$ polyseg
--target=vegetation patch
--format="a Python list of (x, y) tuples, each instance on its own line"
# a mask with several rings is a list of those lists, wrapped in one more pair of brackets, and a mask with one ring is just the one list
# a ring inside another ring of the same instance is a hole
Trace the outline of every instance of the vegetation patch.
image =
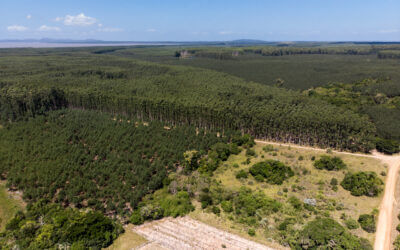
[(264, 181), (264, 180), (268, 183), (280, 185), (281, 184), (287, 179), (293, 176), (295, 174), (294, 173), (290, 167), (285, 165), (281, 162), (273, 160), (268, 160), (266, 161), (260, 162), (253, 165), (249, 170), (250, 174), (252, 174), (257, 180)]
[(314, 166), (318, 169), (322, 170), (323, 169), (330, 171), (337, 171), (346, 168), (346, 164), (343, 162), (341, 158), (337, 157), (338, 156), (332, 157), (327, 155), (323, 155), (320, 159), (315, 161), (314, 164)]
[(363, 195), (372, 197), (378, 195), (382, 192), (383, 188), (383, 181), (379, 178), (375, 172), (358, 172), (354, 173), (347, 173), (340, 185), (345, 189), (351, 192), (352, 195), (357, 196), (361, 196)]

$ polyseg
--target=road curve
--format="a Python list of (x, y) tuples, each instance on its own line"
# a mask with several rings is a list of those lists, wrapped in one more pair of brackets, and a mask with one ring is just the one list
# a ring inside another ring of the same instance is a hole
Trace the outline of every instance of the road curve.
[[(356, 153), (345, 152), (337, 151), (332, 152), (338, 153), (357, 156), (375, 158), (380, 160), (388, 165), (388, 171), (385, 183), (384, 195), (379, 208), (379, 212), (378, 223), (376, 229), (376, 234), (374, 246), (374, 250), (387, 250), (391, 249), (391, 235), (392, 231), (393, 215), (394, 217), (393, 211), (395, 200), (395, 193), (396, 183), (398, 178), (398, 174), (400, 169), (400, 155), (391, 156), (385, 155), (375, 152), (371, 155)], [(311, 150), (322, 151), (326, 151), (325, 149), (309, 147), (305, 146), (301, 146), (294, 144), (287, 144), (263, 141), (261, 140), (255, 140), (255, 142), (263, 144), (268, 144), (284, 146), (289, 146), (295, 148), (307, 149)]]

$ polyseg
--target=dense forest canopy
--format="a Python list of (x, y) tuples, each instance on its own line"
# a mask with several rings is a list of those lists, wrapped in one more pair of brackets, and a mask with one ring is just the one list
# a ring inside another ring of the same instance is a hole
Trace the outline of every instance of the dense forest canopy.
[(168, 129), (158, 122), (151, 122), (147, 126), (120, 118), (116, 119), (109, 115), (92, 111), (66, 110), (50, 112), (47, 116), (40, 116), (36, 118), (7, 125), (0, 130), (0, 170), (2, 178), (7, 178), (8, 186), (12, 189), (22, 190), (26, 201), (32, 202), (45, 198), (65, 205), (72, 205), (76, 207), (90, 207), (112, 215), (117, 213), (123, 215), (130, 212), (132, 208), (136, 207), (143, 196), (156, 190), (163, 186), (163, 182), (168, 173), (184, 162), (183, 153), (189, 150), (196, 150), (204, 154), (213, 144), (229, 139), (229, 137), (219, 138), (214, 133), (197, 130), (193, 127), (181, 126), (172, 129)]
[(367, 118), (317, 99), (304, 96), (297, 92), (250, 82), (225, 74), (203, 69), (161, 65), (114, 57), (87, 53), (40, 56), (21, 57), (0, 57), (0, 70), (2, 76), (0, 94), (0, 119), (5, 120), (14, 120), (25, 114), (33, 115), (66, 106), (77, 108), (101, 110), (112, 113), (119, 113), (144, 120), (158, 120), (172, 124), (183, 124), (194, 125), (201, 128), (214, 129), (218, 128), (239, 130), (264, 139), (362, 151), (367, 151), (374, 147), (373, 139), (375, 132), (375, 127)]

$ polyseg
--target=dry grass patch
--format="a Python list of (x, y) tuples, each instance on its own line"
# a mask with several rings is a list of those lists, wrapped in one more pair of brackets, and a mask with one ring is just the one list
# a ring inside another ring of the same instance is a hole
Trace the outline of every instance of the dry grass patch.
[(133, 229), (134, 225), (130, 224), (124, 227), (125, 231), (125, 233), (119, 236), (117, 240), (110, 246), (105, 250), (128, 250), (135, 249), (144, 244), (147, 243), (147, 240), (133, 231)]
[(6, 187), (6, 184), (4, 181), (0, 182), (0, 231), (4, 231), (5, 227), (9, 220), (13, 218), (17, 211), (24, 209), (25, 205), (21, 198), (18, 194), (9, 192), (8, 191)]

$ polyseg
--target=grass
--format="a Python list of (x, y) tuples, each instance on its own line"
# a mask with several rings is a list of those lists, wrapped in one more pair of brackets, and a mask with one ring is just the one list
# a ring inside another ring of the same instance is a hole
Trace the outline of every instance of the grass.
[[(241, 154), (231, 156), (215, 173), (214, 178), (218, 181), (225, 187), (235, 190), (242, 186), (247, 186), (254, 190), (261, 190), (268, 196), (287, 204), (287, 198), (293, 196), (297, 197), (302, 201), (306, 198), (315, 198), (317, 201), (317, 207), (322, 211), (328, 213), (333, 218), (344, 225), (343, 220), (340, 218), (343, 213), (349, 218), (357, 220), (360, 214), (370, 214), (373, 210), (378, 208), (383, 195), (382, 193), (377, 197), (368, 197), (364, 196), (358, 197), (352, 196), (349, 191), (344, 190), (339, 184), (347, 171), (375, 171), (383, 181), (385, 177), (381, 176), (382, 171), (386, 172), (386, 168), (380, 161), (376, 159), (359, 156), (346, 155), (338, 153), (331, 153), (331, 155), (338, 155), (347, 165), (347, 169), (342, 171), (334, 171), (318, 170), (314, 167), (311, 158), (314, 156), (317, 160), (321, 155), (329, 153), (307, 149), (301, 149), (284, 146), (274, 146), (275, 151), (266, 153), (262, 149), (265, 144), (257, 144), (254, 148), (257, 154), (256, 158), (253, 157), (249, 165), (243, 164), (246, 159), (244, 150)], [(271, 185), (264, 182), (260, 183), (255, 180), (250, 174), (246, 180), (239, 180), (235, 178), (236, 172), (242, 169), (246, 170), (255, 163), (265, 160), (266, 159), (273, 159), (278, 160), (292, 167), (296, 175), (280, 185)], [(219, 222), (221, 228), (231, 228), (231, 223), (224, 214), (218, 220), (212, 219), (207, 219), (211, 215), (203, 216), (199, 211), (195, 218), (208, 223), (220, 220), (227, 222)], [(366, 238), (373, 244), (374, 239), (374, 234), (366, 232), (359, 228), (352, 231), (355, 235)], [(337, 179), (339, 183), (337, 192), (333, 191), (331, 187), (330, 182), (333, 177)], [(240, 227), (239, 231), (247, 232), (247, 228), (238, 224), (234, 227)], [(300, 191), (296, 188), (292, 190), (293, 185), (305, 188)], [(316, 217), (312, 216), (305, 219), (304, 224)], [(337, 204), (340, 204), (344, 208), (338, 211)], [(239, 168), (233, 168), (234, 163), (239, 164)], [(308, 171), (308, 174), (303, 174), (304, 169)], [(264, 239), (266, 234), (259, 233)], [(304, 160), (298, 160), (301, 155)]]
[(5, 227), (9, 220), (11, 220), (17, 211), (23, 209), (25, 205), (24, 204), (22, 200), (16, 195), (12, 195), (8, 192), (4, 182), (0, 182), (0, 231), (4, 231)]
[(147, 243), (147, 240), (141, 236), (135, 233), (133, 230), (134, 225), (130, 224), (123, 229), (125, 229), (125, 233), (119, 236), (117, 240), (110, 246), (105, 250), (127, 250), (134, 249), (142, 245), (143, 244)]

